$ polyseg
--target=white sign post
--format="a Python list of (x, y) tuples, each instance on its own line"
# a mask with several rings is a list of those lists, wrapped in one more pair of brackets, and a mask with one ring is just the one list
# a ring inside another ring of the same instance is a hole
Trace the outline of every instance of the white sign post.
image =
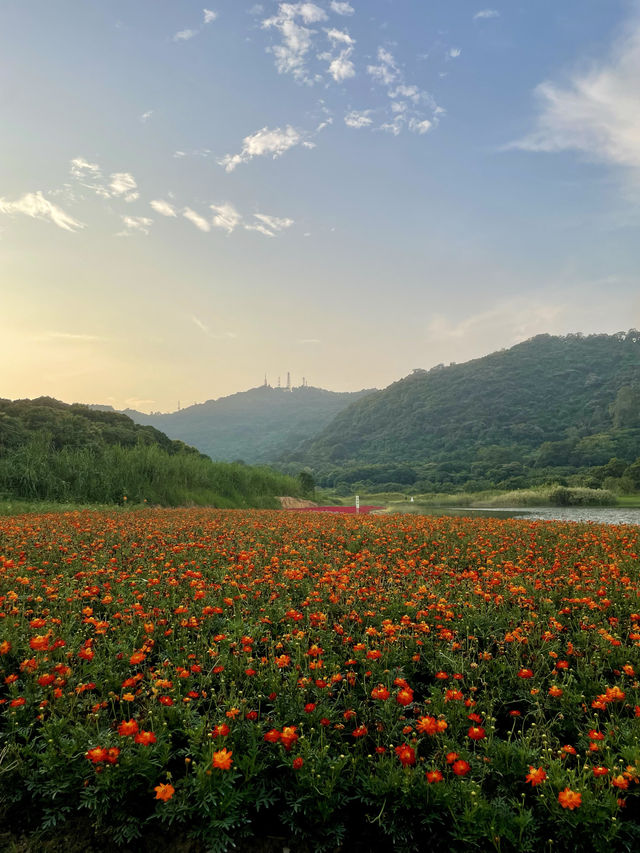
[(360, 502), (359, 495), (356, 495), (355, 498), (355, 499), (356, 514), (360, 514), (359, 513)]

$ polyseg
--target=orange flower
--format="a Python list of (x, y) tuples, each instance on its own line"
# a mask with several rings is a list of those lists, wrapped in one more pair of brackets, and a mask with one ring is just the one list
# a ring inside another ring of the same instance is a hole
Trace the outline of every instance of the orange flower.
[(213, 753), (212, 760), (212, 764), (214, 768), (222, 770), (229, 770), (233, 762), (232, 757), (233, 752), (224, 748)]
[(410, 766), (414, 765), (416, 761), (415, 750), (406, 744), (395, 747), (395, 752), (403, 766)]
[(93, 763), (97, 763), (104, 762), (106, 759), (108, 754), (106, 749), (102, 747), (96, 747), (88, 750), (86, 754), (86, 758)]
[(464, 760), (460, 759), (453, 762), (452, 769), (455, 775), (460, 776), (464, 776), (469, 772), (471, 768), (469, 763)]
[(558, 801), (563, 808), (572, 810), (581, 806), (582, 802), (581, 793), (571, 790), (568, 786), (562, 791), (558, 793)]
[(541, 784), (545, 781), (547, 777), (546, 773), (542, 767), (537, 768), (537, 769), (530, 765), (529, 768), (529, 773), (525, 776), (525, 781), (530, 784), (534, 787)]
[(264, 741), (272, 743), (277, 743), (281, 737), (281, 733), (277, 729), (273, 728), (264, 735)]
[(50, 635), (49, 634), (45, 635), (37, 635), (30, 639), (29, 644), (32, 650), (40, 651), (44, 651), (49, 649), (50, 639)]
[(107, 754), (104, 760), (108, 763), (113, 765), (117, 762), (119, 755), (120, 751), (117, 747), (112, 747), (106, 750)]
[(365, 725), (361, 725), (353, 730), (352, 735), (355, 738), (364, 737), (368, 733), (368, 729)]
[(592, 768), (593, 774), (596, 778), (607, 775), (609, 772), (608, 768), (601, 766), (596, 766)]
[(293, 760), (293, 764), (292, 765), (294, 770), (298, 770), (303, 766), (304, 762), (302, 757), (298, 756)]
[(373, 699), (381, 700), (385, 700), (389, 698), (390, 693), (387, 687), (381, 684), (380, 683), (377, 687), (373, 688), (371, 695)]
[(480, 740), (484, 739), (486, 735), (484, 727), (476, 726), (471, 726), (468, 731), (468, 737), (473, 740)]
[(222, 723), (215, 726), (212, 731), (212, 735), (215, 737), (226, 737), (230, 732), (230, 728), (226, 723)]
[(149, 731), (142, 730), (136, 734), (134, 739), (135, 743), (145, 745), (150, 745), (156, 742), (156, 737), (154, 733)]
[(129, 736), (137, 734), (139, 730), (138, 725), (136, 721), (132, 719), (121, 722), (118, 727), (117, 731), (120, 736)]
[(533, 672), (531, 669), (527, 668), (521, 668), (518, 673), (518, 677), (525, 679), (528, 679), (533, 677)]
[(559, 697), (563, 694), (563, 690), (555, 685), (552, 685), (549, 689), (548, 694), (555, 698)]
[(174, 787), (170, 784), (160, 784), (153, 789), (156, 793), (155, 799), (165, 802), (172, 798), (175, 792)]
[(11, 649), (11, 643), (6, 640), (0, 643), (0, 655), (3, 655), (8, 654)]
[(617, 788), (625, 790), (629, 787), (629, 780), (623, 775), (621, 774), (616, 776), (611, 779), (611, 784)]
[(426, 778), (428, 783), (431, 784), (439, 782), (443, 780), (443, 774), (438, 770), (432, 770), (426, 772)]
[(299, 738), (296, 730), (297, 726), (284, 726), (280, 735), (280, 740), (285, 747), (286, 751), (289, 751), (294, 744)]
[(435, 717), (426, 715), (419, 718), (416, 723), (416, 728), (418, 732), (432, 736), (438, 733), (438, 722)]
[(398, 693), (396, 698), (397, 703), (403, 706), (409, 705), (413, 700), (413, 690), (409, 687), (403, 687)]

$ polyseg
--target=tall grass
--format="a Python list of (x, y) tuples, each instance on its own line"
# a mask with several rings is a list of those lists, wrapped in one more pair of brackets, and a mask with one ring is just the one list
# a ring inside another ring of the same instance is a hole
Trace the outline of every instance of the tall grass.
[(15, 450), (0, 454), (0, 498), (44, 501), (110, 504), (127, 502), (157, 504), (167, 506), (192, 505), (206, 505), (224, 508), (247, 507), (268, 508), (277, 506), (276, 495), (298, 495), (300, 487), (296, 479), (265, 468), (257, 468), (235, 463), (214, 463), (206, 457), (188, 452), (170, 455), (156, 445), (139, 445), (133, 448), (124, 448), (118, 445), (92, 448), (53, 450), (45, 437), (38, 437)]

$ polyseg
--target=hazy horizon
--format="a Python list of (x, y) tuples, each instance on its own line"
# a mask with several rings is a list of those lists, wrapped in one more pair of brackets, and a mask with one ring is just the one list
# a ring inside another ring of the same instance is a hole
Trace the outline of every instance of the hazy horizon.
[(382, 388), (417, 369), (470, 360), (542, 333), (610, 333), (640, 326), (638, 203), (640, 183), (640, 4), (634, 0), (540, 0), (535, 4), (394, 0), (365, 0), (161, 2), (7, 0), (0, 10), (0, 40), (7, 81), (1, 104), (4, 131), (0, 146), (1, 398), (51, 396), (62, 400), (166, 412), (259, 386), (278, 377), (336, 391)]

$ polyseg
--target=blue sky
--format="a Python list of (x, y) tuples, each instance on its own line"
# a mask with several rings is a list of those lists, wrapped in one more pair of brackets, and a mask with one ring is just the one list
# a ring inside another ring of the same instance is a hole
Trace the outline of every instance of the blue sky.
[(231, 393), (286, 376), (336, 390), (383, 387), (413, 369), (477, 357), (540, 333), (615, 331), (640, 325), (638, 210), (640, 183), (640, 5), (626, 0), (540, 0), (486, 5), (468, 0), (315, 0), (311, 2), (120, 0), (1, 0), (0, 47), (2, 62), (0, 165), (1, 397), (48, 396), (159, 411)]

